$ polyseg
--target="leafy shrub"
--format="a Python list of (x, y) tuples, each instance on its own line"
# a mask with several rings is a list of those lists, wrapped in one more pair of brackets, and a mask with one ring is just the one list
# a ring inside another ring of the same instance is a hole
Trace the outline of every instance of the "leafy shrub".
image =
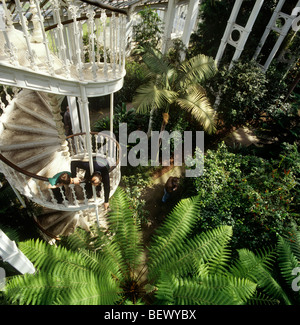
[(124, 84), (121, 90), (115, 94), (115, 98), (116, 104), (121, 104), (121, 102), (132, 102), (133, 97), (137, 88), (142, 84), (146, 82), (147, 78), (147, 75), (145, 65), (142, 63), (138, 63), (132, 60), (128, 59), (125, 64), (126, 74), (124, 78)]
[(221, 97), (221, 101), (218, 108), (219, 114), (224, 123), (227, 127), (243, 125), (247, 123), (251, 123), (259, 119), (263, 111), (264, 105), (263, 101), (267, 92), (267, 85), (268, 81), (266, 76), (260, 68), (255, 64), (257, 63), (251, 61), (246, 63), (238, 62), (229, 70), (228, 68), (224, 68), (220, 71), (218, 83)]
[[(149, 114), (140, 114), (136, 113), (134, 109), (127, 110), (126, 104), (122, 102), (122, 105), (115, 106), (115, 111), (113, 123), (114, 125), (114, 134), (118, 140), (119, 134), (119, 123), (127, 123), (127, 128), (128, 134), (138, 129), (147, 130)], [(95, 132), (99, 132), (110, 129), (110, 120), (109, 115), (95, 122), (93, 129)]]
[[(204, 162), (204, 172), (202, 176), (192, 180), (192, 187), (202, 198), (197, 231), (211, 229), (222, 224), (230, 225), (234, 227), (233, 245), (246, 247), (254, 249), (274, 242), (278, 234), (283, 234), (288, 225), (299, 216), (299, 201), (297, 197), (299, 190), (298, 175), (295, 169), (295, 164), (299, 165), (300, 157), (296, 147), (290, 148), (282, 157), (281, 161), (269, 161), (259, 157), (230, 153), (223, 142), (216, 151), (208, 150)], [(297, 160), (293, 163), (292, 156), (294, 160), (297, 155)]]
[(150, 6), (146, 7), (138, 13), (141, 18), (141, 22), (134, 26), (133, 29), (134, 41), (137, 43), (138, 47), (143, 47), (148, 46), (156, 48), (160, 40), (162, 32), (161, 28), (162, 22), (156, 11), (152, 10)]

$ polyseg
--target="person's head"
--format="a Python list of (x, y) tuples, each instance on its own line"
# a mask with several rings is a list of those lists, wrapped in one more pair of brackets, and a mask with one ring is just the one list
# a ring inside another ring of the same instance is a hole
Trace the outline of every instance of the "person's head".
[(97, 173), (99, 172), (94, 172), (91, 176), (90, 181), (92, 185), (96, 186), (100, 185), (100, 184), (102, 180), (101, 174)]
[(69, 174), (67, 173), (63, 173), (58, 177), (57, 181), (57, 184), (69, 185), (71, 182), (71, 178)]

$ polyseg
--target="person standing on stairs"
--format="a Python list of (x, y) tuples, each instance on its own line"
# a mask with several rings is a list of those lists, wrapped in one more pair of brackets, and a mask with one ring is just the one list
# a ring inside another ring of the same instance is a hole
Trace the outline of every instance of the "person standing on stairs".
[(69, 136), (73, 134), (72, 127), (71, 119), (70, 114), (69, 106), (67, 106), (66, 111), (64, 114), (64, 119), (65, 135), (68, 136)]
[(65, 188), (63, 185), (75, 184), (73, 179), (71, 177), (71, 173), (67, 171), (63, 171), (56, 174), (51, 178), (48, 178), (49, 183), (50, 183), (48, 187), (51, 188), (55, 198), (56, 199), (58, 204), (62, 203), (63, 199), (63, 197), (59, 187), (62, 187), (62, 189), (65, 196)]
[(92, 185), (95, 186), (97, 196), (100, 196), (101, 182), (103, 183), (104, 191), (104, 208), (106, 211), (109, 206), (110, 181), (109, 172), (110, 167), (106, 159), (97, 157), (93, 159), (94, 174), (90, 175), (89, 161), (71, 161), (71, 175), (73, 178), (74, 184), (79, 184), (80, 180), (79, 178), (76, 178), (77, 172), (77, 168), (85, 170), (84, 180), (86, 184), (86, 190), (88, 198), (92, 197)]

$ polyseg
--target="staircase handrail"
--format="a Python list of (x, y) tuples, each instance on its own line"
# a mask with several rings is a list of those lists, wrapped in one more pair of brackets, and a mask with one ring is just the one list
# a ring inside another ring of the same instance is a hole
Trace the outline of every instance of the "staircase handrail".
[(95, 0), (79, 0), (82, 2), (99, 7), (99, 8), (115, 12), (126, 15), (127, 16), (128, 14), (126, 10), (118, 8), (115, 7), (110, 5), (104, 4), (99, 1)]
[[(118, 9), (108, 5), (101, 4), (95, 5), (97, 4), (92, 4), (99, 7), (105, 9), (116, 12), (126, 15), (128, 15), (127, 12), (121, 9)], [(74, 20), (73, 19), (70, 19), (62, 21), (61, 22), (62, 25), (67, 25), (74, 22)], [(57, 23), (46, 27), (45, 26), (45, 31), (48, 31), (57, 27), (58, 24)], [(89, 18), (85, 15), (82, 16), (77, 18), (76, 21), (79, 21), (86, 20)], [(101, 13), (97, 13), (94, 18), (99, 18), (101, 15)], [(86, 3), (91, 3), (92, 1), (79, 0)], [(105, 7), (110, 7), (108, 8), (103, 8)], [(114, 10), (110, 9), (113, 8), (114, 8)], [(120, 12), (121, 11), (123, 12)]]
[(31, 178), (34, 178), (43, 181), (48, 181), (48, 178), (38, 175), (34, 174), (23, 169), (16, 165), (6, 158), (1, 154), (0, 155), (0, 160), (13, 169)]
[[(107, 138), (109, 138), (115, 142), (118, 150), (117, 150), (120, 154), (120, 146), (117, 140), (114, 138), (106, 134), (99, 132), (95, 132), (91, 131), (90, 134), (91, 135), (95, 135), (102, 134)], [(66, 137), (67, 140), (72, 138), (76, 136), (86, 135), (86, 132), (81, 132), (79, 133), (73, 134), (69, 136)], [(109, 172), (110, 172), (116, 168), (117, 165), (118, 167), (119, 161), (119, 154), (118, 156), (115, 165), (110, 167)]]
[[(46, 177), (40, 176), (25, 170), (20, 167), (16, 165), (6, 158), (0, 153), (0, 160), (10, 167), (19, 172), (31, 178), (34, 178), (43, 181), (47, 181), (50, 180)], [(85, 135), (86, 135), (85, 131), (80, 133), (72, 134), (65, 139), (68, 139), (76, 136)], [(112, 139), (116, 143), (119, 153), (120, 147), (118, 141), (112, 137), (111, 137), (104, 133), (105, 137)], [(119, 155), (116, 162), (117, 163), (113, 166), (111, 166), (109, 172), (111, 172), (119, 163)], [(99, 132), (90, 132), (91, 135), (99, 134)]]

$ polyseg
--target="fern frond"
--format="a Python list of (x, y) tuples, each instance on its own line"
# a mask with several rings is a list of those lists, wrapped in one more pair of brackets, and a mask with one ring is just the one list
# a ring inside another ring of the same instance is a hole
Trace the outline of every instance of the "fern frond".
[(0, 224), (0, 230), (2, 230), (11, 241), (13, 241), (18, 242), (20, 237), (20, 235), (18, 231), (17, 230), (10, 227), (6, 226)]
[(280, 270), (280, 271), (288, 286), (290, 287), (293, 280), (294, 280), (294, 276), (292, 274), (292, 270), (295, 268), (300, 266), (299, 262), (293, 253), (291, 248), (288, 242), (281, 237), (280, 237), (278, 241), (278, 249), (277, 247), (278, 255), (278, 262)]
[(158, 282), (156, 296), (160, 303), (166, 304), (185, 305), (222, 305), (243, 304), (245, 300), (252, 296), (257, 285), (246, 279), (238, 279), (217, 275), (210, 275), (200, 278), (176, 278), (173, 276), (167, 275), (169, 276), (163, 275)]
[(101, 275), (90, 272), (85, 274), (86, 281), (84, 284), (80, 284), (63, 291), (57, 299), (56, 298), (55, 304), (64, 305), (112, 305), (116, 303), (120, 298), (120, 294), (122, 291), (119, 286), (117, 281), (115, 281), (111, 276), (105, 277)]
[[(81, 249), (91, 250), (95, 250), (97, 247), (94, 243), (98, 235), (97, 233), (97, 236), (93, 236), (91, 231), (87, 231), (83, 229), (77, 227), (75, 231), (70, 235), (62, 238), (61, 242), (60, 243), (61, 245), (69, 248), (70, 250), (77, 251)], [(98, 245), (101, 246), (101, 244)], [(100, 238), (102, 237), (101, 235)]]
[[(181, 249), (166, 260), (160, 262), (155, 271), (156, 274), (162, 270), (167, 269), (174, 274), (182, 276), (189, 274), (194, 274), (195, 270), (199, 270), (199, 261), (206, 265), (208, 271), (212, 271), (220, 273), (224, 272), (224, 264), (228, 258), (229, 250), (225, 249), (232, 235), (232, 228), (228, 226), (220, 226), (220, 227), (203, 233), (186, 241)], [(220, 267), (217, 271), (217, 262), (218, 258), (220, 262)]]
[(160, 267), (172, 258), (180, 249), (183, 244), (186, 237), (191, 231), (193, 226), (197, 220), (198, 211), (200, 206), (200, 196), (181, 200), (166, 218), (164, 222), (155, 235), (153, 236), (152, 243), (149, 249), (149, 269), (157, 273), (159, 267)]
[(247, 304), (250, 305), (279, 305), (280, 303), (281, 302), (277, 299), (275, 299), (266, 295), (263, 293), (256, 292), (249, 300), (248, 298)]
[(19, 245), (20, 250), (25, 254), (38, 270), (46, 270), (50, 273), (55, 269), (58, 264), (62, 267), (71, 271), (75, 271), (77, 269), (85, 268), (85, 262), (78, 253), (68, 251), (65, 247), (58, 247), (52, 246), (43, 241), (38, 239), (36, 240), (29, 240), (24, 242), (20, 242)]
[(91, 304), (95, 303), (100, 304), (111, 304), (115, 302), (119, 299), (118, 293), (120, 290), (115, 281), (109, 276), (104, 277), (103, 274), (100, 275), (93, 272), (83, 271), (75, 277), (71, 274), (65, 274), (64, 276), (60, 277), (55, 276), (41, 272), (34, 275), (28, 275), (13, 277), (9, 282), (5, 289), (6, 293), (10, 299), (12, 303), (34, 305), (46, 305), (61, 304), (65, 305), (76, 304)]
[(126, 263), (130, 271), (136, 270), (138, 266), (141, 262), (142, 254), (141, 233), (139, 225), (135, 221), (132, 215), (130, 207), (130, 202), (126, 195), (125, 191), (119, 188), (115, 193), (111, 201), (111, 210), (108, 217), (108, 222), (110, 231), (114, 234), (112, 241), (119, 249), (121, 253), (123, 259)]
[(258, 287), (262, 289), (265, 293), (276, 299), (280, 300), (284, 303), (289, 305), (291, 303), (288, 297), (279, 283), (274, 278), (269, 270), (272, 264), (270, 264), (275, 257), (275, 251), (267, 251), (257, 256), (252, 252), (246, 249), (239, 249), (239, 260), (231, 268), (230, 272), (236, 276), (244, 277), (258, 284)]

